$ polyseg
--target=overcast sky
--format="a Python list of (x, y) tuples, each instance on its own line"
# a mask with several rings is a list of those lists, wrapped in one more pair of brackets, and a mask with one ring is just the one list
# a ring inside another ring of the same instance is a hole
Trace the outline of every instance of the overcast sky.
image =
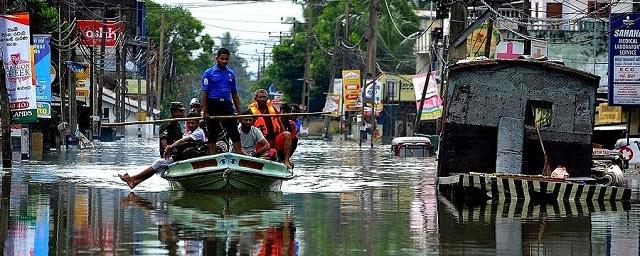
[(230, 32), (233, 37), (237, 38), (240, 44), (239, 52), (249, 63), (248, 72), (257, 72), (258, 56), (262, 57), (262, 53), (266, 48), (268, 61), (270, 50), (269, 46), (278, 42), (280, 32), (288, 34), (292, 24), (283, 24), (283, 20), (294, 18), (302, 22), (302, 5), (294, 3), (290, 0), (285, 0), (269, 2), (242, 2), (220, 1), (186, 0), (153, 0), (158, 3), (178, 6), (182, 6), (190, 11), (194, 17), (200, 20), (205, 27), (203, 32), (212, 36), (216, 41), (216, 45), (220, 45), (219, 37), (225, 32)]

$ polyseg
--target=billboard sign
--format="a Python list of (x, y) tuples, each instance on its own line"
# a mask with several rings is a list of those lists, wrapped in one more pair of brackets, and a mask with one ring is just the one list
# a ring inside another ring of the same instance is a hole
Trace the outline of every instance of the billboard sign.
[(51, 58), (50, 35), (46, 34), (34, 34), (33, 36), (35, 69), (36, 87), (36, 102), (51, 102), (52, 97), (51, 94)]
[(9, 99), (12, 115), (12, 121), (16, 123), (31, 123), (37, 121), (36, 100), (36, 87), (33, 81), (33, 73), (31, 57), (30, 23), (29, 14), (25, 12), (0, 15), (0, 53), (6, 73), (6, 85), (9, 95)]
[(640, 99), (640, 13), (612, 13), (610, 17), (609, 56), (609, 81), (608, 100), (609, 106), (616, 105), (640, 105)]
[(120, 36), (125, 29), (124, 23), (120, 22), (108, 22), (104, 23), (98, 20), (77, 20), (77, 26), (79, 30), (80, 38), (79, 44), (87, 46), (102, 46), (102, 34), (106, 35), (104, 41), (106, 47), (112, 47), (116, 46), (118, 36)]
[(344, 102), (344, 111), (361, 111), (361, 105), (359, 104), (361, 83), (361, 79), (360, 70), (343, 70), (342, 74)]

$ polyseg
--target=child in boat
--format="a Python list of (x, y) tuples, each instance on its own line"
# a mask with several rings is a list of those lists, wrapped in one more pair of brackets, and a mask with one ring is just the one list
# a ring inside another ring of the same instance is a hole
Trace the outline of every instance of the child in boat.
[[(198, 120), (190, 120), (186, 122), (187, 128), (187, 133), (180, 139), (172, 144), (167, 146), (163, 155), (165, 157), (155, 160), (152, 164), (143, 171), (133, 176), (130, 176), (126, 173), (122, 175), (118, 174), (121, 180), (127, 183), (128, 186), (132, 189), (142, 182), (153, 176), (156, 173), (160, 174), (169, 168), (167, 167), (175, 161), (177, 161), (200, 156), (200, 154), (195, 154), (190, 152), (198, 151), (193, 149), (200, 144), (204, 145), (206, 138), (203, 130), (198, 125)], [(191, 117), (196, 117), (200, 115), (193, 113), (188, 116)]]
[[(242, 146), (243, 150), (249, 155), (255, 157), (259, 157), (269, 159), (275, 159), (276, 155), (275, 149), (271, 149), (270, 144), (259, 129), (253, 125), (256, 120), (256, 117), (244, 117), (241, 121), (238, 128), (240, 135), (240, 139)], [(240, 114), (245, 115), (250, 115), (252, 114), (251, 110), (245, 110)]]

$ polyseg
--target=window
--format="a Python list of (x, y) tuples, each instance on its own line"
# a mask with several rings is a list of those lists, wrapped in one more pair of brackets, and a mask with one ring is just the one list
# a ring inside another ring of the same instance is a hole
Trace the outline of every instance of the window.
[(109, 110), (111, 109), (107, 108), (103, 108), (102, 114), (102, 118), (105, 119), (109, 119)]
[(552, 102), (547, 101), (535, 100), (529, 100), (526, 105), (525, 122), (526, 125), (531, 126), (545, 127), (551, 125), (552, 109)]
[(611, 8), (609, 4), (605, 2), (589, 1), (588, 0), (588, 5), (587, 9), (589, 16), (597, 18), (603, 18), (608, 17), (608, 16), (610, 12)]
[(562, 3), (547, 3), (547, 18), (562, 18)]

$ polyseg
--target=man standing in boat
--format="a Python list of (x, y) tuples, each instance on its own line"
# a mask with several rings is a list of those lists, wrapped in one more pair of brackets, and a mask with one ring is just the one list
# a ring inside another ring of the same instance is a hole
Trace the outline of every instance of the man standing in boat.
[[(160, 156), (162, 157), (164, 153), (166, 147), (171, 144), (183, 137), (183, 133), (180, 125), (178, 121), (172, 121), (160, 130)], [(181, 102), (170, 102), (170, 108), (171, 118), (180, 118), (184, 117), (184, 112), (185, 108)]]
[[(121, 180), (127, 183), (128, 186), (132, 189), (142, 182), (153, 176), (156, 173), (160, 174), (169, 168), (167, 167), (175, 161), (201, 156), (198, 152), (199, 145), (203, 145), (205, 141), (205, 135), (203, 130), (198, 125), (198, 120), (190, 120), (186, 122), (187, 127), (187, 131), (183, 137), (165, 148), (165, 151), (162, 158), (156, 160), (147, 168), (138, 174), (131, 176), (127, 173), (122, 175), (118, 174)], [(198, 114), (192, 113), (187, 117), (198, 117)]]
[[(286, 166), (289, 168), (293, 167), (290, 161), (292, 142), (292, 137), (290, 132), (284, 130), (284, 127), (279, 117), (275, 116), (269, 117), (258, 117), (253, 125), (261, 130), (263, 134), (271, 146), (276, 150)], [(249, 108), (253, 114), (278, 114), (279, 112), (272, 104), (265, 89), (259, 89), (255, 91), (254, 100), (249, 106)]]
[(202, 76), (202, 92), (201, 96), (202, 110), (202, 115), (207, 124), (208, 137), (211, 138), (208, 143), (209, 154), (216, 154), (215, 139), (220, 132), (221, 127), (225, 130), (227, 135), (233, 142), (234, 152), (238, 153), (242, 153), (242, 149), (240, 143), (240, 137), (237, 127), (239, 122), (235, 119), (225, 119), (221, 120), (208, 118), (210, 115), (219, 116), (224, 116), (235, 115), (236, 111), (240, 109), (240, 102), (237, 90), (235, 73), (227, 66), (230, 60), (230, 53), (228, 49), (224, 48), (220, 48), (217, 53), (216, 58), (217, 63), (212, 67), (206, 70)]

